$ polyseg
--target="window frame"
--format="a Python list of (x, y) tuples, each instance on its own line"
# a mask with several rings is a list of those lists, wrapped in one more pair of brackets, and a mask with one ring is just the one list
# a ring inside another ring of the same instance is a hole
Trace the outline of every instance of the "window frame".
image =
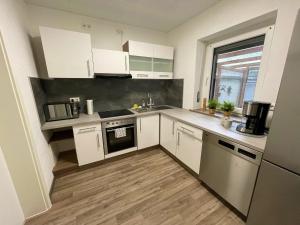
[(214, 47), (213, 54), (212, 66), (211, 75), (210, 88), (209, 95), (209, 99), (213, 99), (215, 94), (215, 89), (216, 77), (218, 54), (221, 54), (226, 53), (229, 51), (236, 51), (248, 48), (255, 47), (260, 45), (264, 45), (266, 35), (264, 34), (261, 35), (244, 40), (243, 40), (229, 44), (215, 48)]
[[(207, 42), (204, 61), (204, 67), (201, 79), (200, 80), (200, 96), (201, 100), (204, 98), (209, 99), (210, 95), (211, 79), (213, 64), (214, 49), (222, 46), (229, 45), (234, 43), (239, 42), (256, 37), (260, 36), (265, 35), (264, 45), (263, 52), (261, 60), (259, 73), (257, 79), (256, 87), (254, 95), (254, 101), (258, 93), (262, 91), (268, 64), (271, 46), (272, 45), (273, 35), (275, 27), (276, 26), (272, 25), (255, 30), (232, 37), (221, 41), (215, 42)], [(235, 110), (236, 113), (241, 113), (242, 109), (236, 107)]]

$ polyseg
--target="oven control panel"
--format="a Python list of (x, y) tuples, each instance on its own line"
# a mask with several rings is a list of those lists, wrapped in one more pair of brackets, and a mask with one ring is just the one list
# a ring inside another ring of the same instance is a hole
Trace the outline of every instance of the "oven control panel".
[(135, 118), (131, 118), (129, 119), (115, 120), (104, 122), (102, 122), (102, 124), (103, 128), (107, 128), (116, 127), (122, 126), (130, 124), (136, 124), (136, 120)]

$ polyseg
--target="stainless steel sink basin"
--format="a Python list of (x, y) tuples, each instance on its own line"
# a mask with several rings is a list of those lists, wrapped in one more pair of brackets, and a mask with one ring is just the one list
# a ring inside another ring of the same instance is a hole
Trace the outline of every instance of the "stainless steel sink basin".
[(169, 106), (161, 105), (163, 106), (154, 106), (153, 108), (157, 110), (171, 109), (173, 108)]
[(141, 113), (155, 111), (158, 109), (152, 108), (141, 108), (134, 110), (139, 113)]
[(142, 109), (140, 108), (135, 110), (136, 112), (141, 113), (154, 111), (168, 109), (172, 109), (172, 107), (166, 106), (162, 105), (164, 106), (154, 106), (151, 108), (142, 108)]

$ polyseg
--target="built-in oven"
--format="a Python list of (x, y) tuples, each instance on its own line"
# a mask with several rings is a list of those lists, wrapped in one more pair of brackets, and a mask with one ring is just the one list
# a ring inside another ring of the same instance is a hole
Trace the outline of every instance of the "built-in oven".
[(130, 119), (115, 120), (104, 122), (102, 122), (102, 130), (104, 146), (105, 155), (106, 155), (120, 151), (137, 147), (136, 126), (136, 118), (128, 118)]

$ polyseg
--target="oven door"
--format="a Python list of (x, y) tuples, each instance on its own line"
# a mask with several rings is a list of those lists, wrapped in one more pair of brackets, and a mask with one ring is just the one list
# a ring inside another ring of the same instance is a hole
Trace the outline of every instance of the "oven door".
[[(104, 138), (105, 154), (108, 154), (123, 150), (134, 147), (136, 147), (136, 131), (135, 124), (129, 124), (125, 126), (123, 126), (113, 127), (104, 129)], [(115, 130), (119, 128), (125, 128), (126, 130), (126, 135), (123, 137), (116, 138), (115, 131)]]

